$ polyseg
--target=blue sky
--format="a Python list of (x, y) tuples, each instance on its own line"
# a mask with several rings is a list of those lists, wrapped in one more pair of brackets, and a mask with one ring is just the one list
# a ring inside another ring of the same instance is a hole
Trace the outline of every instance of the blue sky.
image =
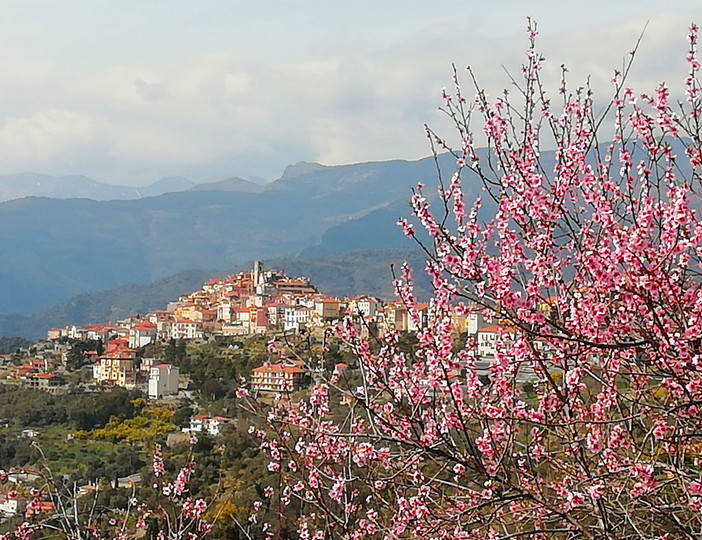
[(332, 165), (362, 161), (421, 157), (428, 154), (422, 124), (443, 127), (438, 108), (441, 87), (450, 85), (451, 62), (462, 68), (470, 63), (492, 96), (510, 83), (502, 67), (517, 73), (523, 56), (527, 15), (540, 22), (540, 46), (549, 61), (544, 74), (556, 77), (559, 64), (567, 63), (573, 85), (589, 74), (598, 93), (605, 97), (609, 78), (648, 21), (648, 28), (630, 82), (636, 89), (650, 91), (657, 82), (666, 81), (674, 91), (684, 75), (685, 36), (689, 21), (702, 22), (702, 2), (501, 0), (490, 3), (473, 1), (358, 0), (182, 1), (1, 0), (0, 11), (0, 174), (28, 171), (57, 175), (84, 174), (105, 182), (141, 185), (165, 176), (182, 175), (197, 181), (213, 181), (234, 176), (271, 180), (280, 176), (287, 163), (314, 161)]

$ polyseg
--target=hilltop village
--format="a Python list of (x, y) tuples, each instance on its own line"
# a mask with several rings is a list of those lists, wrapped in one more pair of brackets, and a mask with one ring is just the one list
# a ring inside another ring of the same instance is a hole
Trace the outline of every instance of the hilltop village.
[[(346, 316), (352, 318), (361, 336), (382, 338), (389, 331), (399, 331), (410, 347), (417, 332), (428, 323), (428, 304), (418, 304), (412, 316), (401, 301), (384, 302), (368, 295), (341, 299), (323, 295), (306, 277), (290, 277), (281, 271), (265, 269), (258, 261), (250, 271), (208, 281), (199, 289), (170, 303), (164, 309), (110, 323), (49, 329), (47, 339), (0, 357), (0, 373), (6, 377), (0, 389), (2, 415), (0, 429), (0, 454), (5, 443), (11, 449), (9, 463), (33, 467), (40, 456), (32, 454), (34, 445), (46, 447), (57, 456), (67, 452), (77, 455), (92, 447), (101, 455), (97, 461), (83, 464), (52, 463), (79, 484), (79, 496), (90, 493), (109, 480), (115, 492), (143, 484), (143, 461), (138, 448), (163, 440), (175, 453), (184, 440), (203, 440), (210, 453), (215, 443), (246, 446), (241, 429), (253, 420), (240, 421), (234, 401), (238, 377), (245, 377), (253, 394), (264, 401), (276, 395), (304, 391), (310, 384), (343, 371), (349, 384), (356, 380), (359, 371), (352, 353), (339, 340), (327, 342), (332, 326)], [(456, 307), (451, 314), (452, 329), (460, 343), (473, 345), (480, 382), (486, 384), (490, 365), (495, 357), (499, 334), (508, 340), (515, 330), (485, 320), (480, 311)], [(0, 520), (20, 516), (28, 497), (11, 498), (0, 488)], [(313, 360), (314, 354), (292, 354), (294, 343), (314, 344), (307, 351), (335, 349), (330, 361)], [(253, 466), (240, 461), (240, 454), (233, 452), (231, 470), (236, 472)], [(519, 374), (523, 382), (530, 379), (534, 372), (524, 367)], [(260, 459), (254, 444), (250, 459)], [(37, 479), (17, 481), (30, 486)], [(451, 372), (450, 380), (461, 374)], [(113, 462), (111, 452), (120, 457)], [(279, 345), (269, 349), (271, 341)]]
[[(369, 296), (339, 299), (321, 294), (306, 277), (290, 277), (281, 271), (266, 269), (257, 261), (251, 271), (209, 280), (199, 289), (172, 302), (164, 309), (110, 323), (49, 329), (46, 342), (40, 342), (22, 364), (13, 368), (9, 377), (22, 385), (51, 392), (60, 392), (66, 385), (66, 372), (77, 366), (91, 366), (89, 377), (95, 385), (142, 389), (152, 399), (174, 396), (188, 386), (179, 367), (139, 353), (152, 344), (176, 341), (203, 342), (219, 338), (245, 337), (266, 334), (271, 336), (297, 334), (321, 336), (326, 329), (346, 315), (351, 315), (359, 321), (359, 331), (363, 334), (381, 337), (388, 331), (414, 332), (426, 324), (428, 304), (417, 304), (417, 317), (411, 317), (403, 303), (398, 300), (387, 303)], [(253, 368), (250, 378), (254, 389), (264, 392), (284, 392), (298, 390), (309, 367), (303, 362), (282, 357)], [(478, 356), (486, 366), (493, 357), (499, 326), (487, 323), (479, 312), (458, 309), (451, 315), (455, 333), (471, 335), (476, 339)], [(82, 349), (76, 350), (75, 343), (83, 344)]]

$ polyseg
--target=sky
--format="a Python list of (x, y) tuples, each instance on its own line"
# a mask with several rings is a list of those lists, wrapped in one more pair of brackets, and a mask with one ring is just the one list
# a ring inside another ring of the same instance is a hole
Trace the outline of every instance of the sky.
[(560, 64), (568, 65), (570, 84), (579, 85), (589, 76), (598, 95), (605, 99), (610, 88), (608, 81), (646, 28), (629, 83), (637, 90), (651, 92), (660, 81), (668, 83), (675, 97), (684, 77), (687, 27), (692, 20), (702, 24), (701, 1), (601, 0), (513, 0), (432, 2), (425, 0), (246, 0), (0, 0), (0, 175), (27, 171), (55, 175), (81, 174), (106, 183), (143, 186), (166, 176), (184, 176), (196, 182), (216, 181), (236, 176), (261, 182), (280, 178), (286, 166), (303, 160), (332, 165), (378, 160), (417, 159), (429, 154), (423, 125), (450, 130), (438, 109), (442, 88), (451, 86), (451, 66), (455, 63), (461, 75), (469, 64), (491, 97), (510, 85), (508, 73), (517, 74), (525, 55), (527, 16), (539, 22), (539, 46), (547, 58), (544, 75), (557, 82)]

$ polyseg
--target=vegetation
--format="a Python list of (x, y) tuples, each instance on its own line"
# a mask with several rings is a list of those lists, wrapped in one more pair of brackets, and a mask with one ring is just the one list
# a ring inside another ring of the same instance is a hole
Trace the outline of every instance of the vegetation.
[(0, 339), (0, 354), (7, 354), (15, 352), (18, 348), (30, 346), (32, 342), (22, 337), (2, 336)]

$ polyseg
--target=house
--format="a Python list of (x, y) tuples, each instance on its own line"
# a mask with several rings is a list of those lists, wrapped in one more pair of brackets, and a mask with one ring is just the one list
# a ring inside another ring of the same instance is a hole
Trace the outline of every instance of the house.
[(267, 309), (260, 307), (249, 307), (250, 314), (249, 317), (249, 334), (262, 334), (266, 332), (268, 328), (268, 314)]
[(426, 303), (418, 303), (415, 304), (413, 311), (408, 312), (408, 323), (407, 330), (411, 332), (419, 331), (427, 326), (429, 319), (429, 305)]
[(31, 484), (43, 478), (41, 475), (34, 472), (28, 471), (19, 471), (17, 472), (11, 472), (7, 473), (7, 481), (18, 485), (27, 484)]
[(47, 338), (49, 341), (53, 341), (61, 339), (63, 337), (67, 337), (67, 328), (52, 328), (47, 331)]
[(494, 324), (485, 327), (477, 331), (477, 353), (480, 358), (486, 358), (493, 359), (497, 352), (496, 344), (497, 342), (498, 336), (502, 330), (501, 325)]
[(18, 495), (14, 493), (10, 493), (6, 494), (0, 494), (0, 512), (6, 516), (14, 516), (25, 512), (28, 500), (24, 497)]
[(297, 332), (306, 327), (310, 319), (310, 314), (315, 312), (310, 308), (298, 305), (293, 305), (291, 306), (285, 306), (283, 312), (283, 330)]
[(67, 328), (67, 337), (71, 339), (82, 340), (87, 340), (88, 330), (79, 326), (73, 325)]
[(23, 378), (23, 384), (25, 387), (38, 389), (50, 393), (55, 393), (65, 386), (66, 382), (60, 377), (52, 374), (42, 373), (32, 373)]
[(387, 330), (394, 330), (402, 332), (408, 330), (408, 312), (403, 302), (399, 300), (397, 300), (387, 305), (384, 310), (384, 323)]
[(132, 388), (136, 386), (136, 371), (134, 368), (134, 352), (130, 349), (124, 349), (120, 350), (112, 350), (102, 357), (100, 359), (96, 380), (98, 383), (111, 384), (128, 388)]
[(223, 300), (217, 304), (217, 320), (222, 321), (220, 322), (228, 323), (232, 321), (232, 302), (229, 300)]
[(139, 367), (139, 371), (147, 373), (151, 371), (149, 370), (157, 364), (157, 360), (153, 357), (142, 357)]
[(179, 371), (179, 367), (168, 364), (161, 364), (151, 367), (149, 373), (148, 392), (149, 398), (158, 399), (168, 396), (177, 395), (178, 391)]
[(137, 349), (145, 346), (155, 341), (157, 333), (157, 325), (149, 321), (143, 321), (130, 329), (129, 334), (128, 346), (133, 349)]
[(377, 311), (381, 304), (380, 300), (376, 298), (368, 296), (361, 296), (351, 299), (349, 302), (349, 308), (352, 314), (363, 317), (365, 319), (369, 319), (375, 317)]
[(195, 339), (200, 338), (203, 336), (200, 326), (197, 322), (188, 319), (176, 318), (170, 325), (170, 338), (177, 339)]
[(185, 433), (199, 433), (206, 432), (213, 436), (217, 436), (221, 435), (223, 427), (232, 421), (230, 418), (218, 416), (211, 417), (206, 415), (193, 415), (190, 420), (190, 426), (181, 430)]
[(252, 388), (258, 391), (267, 391), (279, 393), (292, 392), (300, 389), (302, 385), (303, 377), (306, 373), (305, 369), (299, 365), (289, 362), (282, 362), (274, 364), (267, 364), (259, 367), (252, 370), (251, 380)]
[(134, 369), (133, 360), (127, 359), (102, 358), (97, 382), (111, 384), (127, 388), (134, 388), (136, 385), (136, 370)]

